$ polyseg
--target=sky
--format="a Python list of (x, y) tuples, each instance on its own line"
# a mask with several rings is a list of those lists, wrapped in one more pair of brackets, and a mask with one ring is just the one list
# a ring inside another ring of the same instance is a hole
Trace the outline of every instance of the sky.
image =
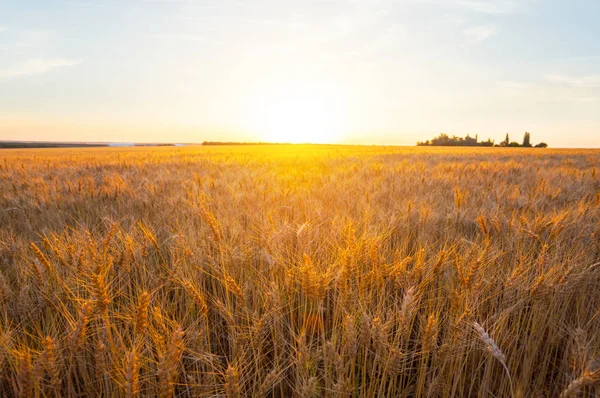
[(508, 132), (512, 140), (521, 142), (524, 131), (530, 131), (533, 143), (544, 141), (552, 147), (600, 147), (600, 0), (263, 0), (0, 0), (0, 140), (30, 140), (155, 142), (249, 141), (322, 142), (362, 144), (412, 145), (442, 132), (502, 141)]

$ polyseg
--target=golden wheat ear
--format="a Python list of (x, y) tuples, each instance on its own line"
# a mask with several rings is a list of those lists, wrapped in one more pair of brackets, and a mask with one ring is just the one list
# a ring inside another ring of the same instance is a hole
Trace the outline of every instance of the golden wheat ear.
[(139, 382), (140, 359), (138, 351), (136, 348), (133, 348), (125, 354), (123, 369), (125, 381), (125, 396), (129, 398), (138, 397), (140, 389)]
[(224, 379), (225, 379), (224, 387), (227, 398), (239, 398), (241, 395), (241, 393), (238, 369), (234, 365), (229, 364), (226, 370)]
[(575, 379), (569, 383), (569, 384), (562, 392), (560, 396), (561, 398), (574, 397), (579, 396), (582, 391), (585, 387), (590, 387), (596, 385), (600, 383), (600, 363), (592, 365), (592, 369), (588, 368), (583, 372)]

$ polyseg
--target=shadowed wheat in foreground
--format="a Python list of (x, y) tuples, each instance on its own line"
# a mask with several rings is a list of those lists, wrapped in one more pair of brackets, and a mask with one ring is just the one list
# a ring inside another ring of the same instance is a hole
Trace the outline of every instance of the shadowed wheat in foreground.
[(3, 151), (0, 169), (0, 391), (3, 396), (320, 396), (504, 396), (598, 396), (600, 386), (600, 152), (591, 150), (463, 149), (301, 146), (203, 148), (136, 148)]

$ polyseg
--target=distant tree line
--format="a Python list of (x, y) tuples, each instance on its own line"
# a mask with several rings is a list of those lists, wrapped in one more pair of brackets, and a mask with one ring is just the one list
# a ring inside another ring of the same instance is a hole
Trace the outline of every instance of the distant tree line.
[(89, 147), (104, 147), (108, 145), (104, 143), (89, 143), (67, 142), (35, 142), (13, 141), (0, 141), (0, 148), (66, 148)]
[(478, 137), (477, 134), (474, 138), (467, 135), (466, 137), (450, 136), (443, 133), (433, 139), (422, 142), (418, 142), (416, 146), (448, 146), (489, 147), (528, 147), (545, 148), (548, 146), (546, 143), (542, 142), (534, 146), (531, 143), (531, 134), (525, 131), (522, 144), (510, 140), (508, 133), (504, 140), (498, 144), (495, 144), (494, 140), (488, 138), (486, 141), (478, 141)]

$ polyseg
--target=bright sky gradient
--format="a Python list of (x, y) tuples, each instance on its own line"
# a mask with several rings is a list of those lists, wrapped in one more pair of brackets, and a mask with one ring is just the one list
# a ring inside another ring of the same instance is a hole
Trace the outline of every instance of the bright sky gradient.
[(277, 140), (277, 129), (288, 128), (309, 141), (334, 141), (342, 143), (410, 145), (443, 132), (460, 135), (469, 134), (501, 141), (506, 133), (519, 142), (525, 130), (532, 133), (532, 142), (546, 141), (553, 147), (600, 147), (600, 1), (596, 0), (248, 0), (242, 1), (226, 0), (0, 0), (0, 139), (35, 140), (199, 142), (206, 140), (238, 141)]

